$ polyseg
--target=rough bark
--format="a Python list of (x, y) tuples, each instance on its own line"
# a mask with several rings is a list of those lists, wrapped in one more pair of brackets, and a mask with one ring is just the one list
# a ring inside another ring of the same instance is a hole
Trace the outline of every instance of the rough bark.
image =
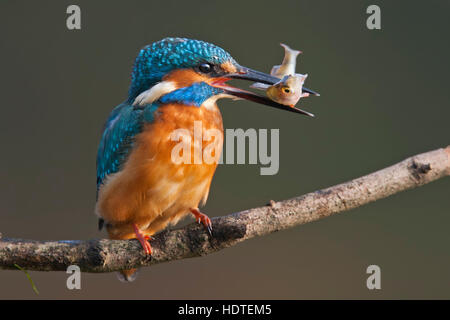
[(269, 205), (240, 212), (212, 219), (213, 237), (211, 238), (203, 227), (193, 223), (181, 229), (160, 232), (152, 241), (153, 255), (151, 259), (144, 254), (138, 240), (107, 240), (41, 241), (4, 238), (0, 240), (0, 268), (5, 269), (17, 270), (16, 264), (27, 270), (49, 271), (65, 271), (69, 265), (77, 265), (85, 272), (107, 272), (144, 266), (175, 260), (206, 255), (237, 244), (248, 239), (310, 222), (341, 212), (349, 210), (405, 190), (423, 185), (443, 177), (450, 175), (450, 147), (436, 150), (414, 156), (394, 165), (354, 180), (287, 200), (278, 202), (271, 201)]

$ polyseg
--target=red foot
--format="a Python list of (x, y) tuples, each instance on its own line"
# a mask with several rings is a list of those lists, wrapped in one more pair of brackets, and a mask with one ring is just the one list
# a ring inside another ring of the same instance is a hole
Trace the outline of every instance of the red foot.
[(142, 246), (146, 254), (151, 255), (152, 253), (151, 245), (150, 244), (147, 240), (151, 239), (151, 237), (143, 234), (136, 224), (133, 224), (134, 231), (137, 239), (138, 239)]
[(198, 223), (202, 223), (208, 231), (211, 236), (212, 236), (212, 224), (210, 218), (206, 215), (200, 212), (198, 208), (195, 208), (190, 210), (193, 215), (194, 215), (196, 220)]

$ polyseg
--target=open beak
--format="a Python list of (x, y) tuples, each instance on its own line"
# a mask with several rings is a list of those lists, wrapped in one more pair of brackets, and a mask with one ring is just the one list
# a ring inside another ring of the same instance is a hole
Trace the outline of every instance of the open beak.
[[(293, 107), (277, 103), (264, 96), (258, 95), (252, 92), (237, 88), (226, 84), (225, 82), (232, 79), (240, 79), (272, 85), (280, 81), (278, 78), (264, 73), (244, 67), (240, 67), (239, 71), (235, 73), (225, 75), (224, 77), (217, 78), (210, 84), (213, 86), (222, 89), (228, 94), (241, 98), (276, 108), (313, 117), (313, 114), (303, 110)], [(303, 87), (303, 92), (307, 92), (314, 95), (319, 95), (319, 94), (309, 89)]]

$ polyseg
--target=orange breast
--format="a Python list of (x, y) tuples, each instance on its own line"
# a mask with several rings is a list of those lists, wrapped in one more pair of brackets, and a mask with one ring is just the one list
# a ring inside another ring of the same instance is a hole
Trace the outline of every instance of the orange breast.
[[(210, 184), (218, 162), (222, 148), (223, 136), (222, 118), (219, 110), (215, 104), (208, 107), (199, 107), (171, 104), (160, 107), (155, 114), (155, 120), (150, 124), (145, 125), (143, 132), (136, 137), (135, 146), (122, 170), (108, 178), (100, 192), (97, 204), (97, 212), (109, 224), (108, 231), (112, 239), (125, 239), (134, 237), (131, 224), (135, 223), (143, 230), (150, 235), (166, 227), (168, 223), (175, 223), (191, 209), (198, 207), (201, 202), (205, 202), (208, 195)], [(188, 140), (190, 140), (190, 155), (186, 158), (186, 154)], [(208, 138), (208, 133), (214, 133), (207, 142), (201, 138)], [(213, 159), (204, 159), (203, 155), (210, 155)], [(181, 158), (189, 163), (179, 163)], [(197, 137), (200, 129), (201, 136)]]

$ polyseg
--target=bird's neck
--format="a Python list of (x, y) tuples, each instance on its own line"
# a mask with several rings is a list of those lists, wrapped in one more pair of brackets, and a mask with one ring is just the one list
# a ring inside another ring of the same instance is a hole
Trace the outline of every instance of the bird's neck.
[(203, 103), (211, 98), (222, 93), (222, 90), (211, 86), (203, 82), (198, 82), (186, 87), (180, 88), (170, 92), (160, 97), (159, 100), (162, 104), (175, 103), (184, 105), (188, 106), (192, 106), (201, 107)]
[(204, 82), (196, 82), (188, 86), (180, 88), (177, 88), (177, 84), (171, 81), (164, 81), (159, 83), (147, 90), (141, 93), (134, 99), (133, 104), (134, 105), (144, 106), (155, 102), (159, 104), (180, 104), (190, 106), (201, 107), (204, 103), (208, 105), (215, 102), (220, 97), (223, 92), (223, 90), (211, 86)]

